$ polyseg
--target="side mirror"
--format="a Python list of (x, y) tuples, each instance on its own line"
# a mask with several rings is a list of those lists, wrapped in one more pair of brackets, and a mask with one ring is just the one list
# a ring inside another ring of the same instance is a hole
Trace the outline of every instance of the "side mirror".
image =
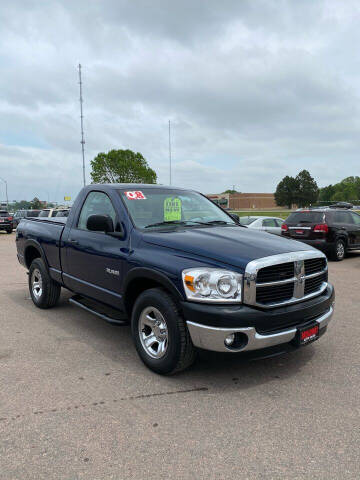
[(86, 226), (88, 230), (92, 231), (105, 232), (105, 233), (114, 232), (114, 229), (113, 222), (110, 216), (97, 214), (93, 214), (95, 215), (90, 215), (87, 220), (87, 224)]
[(238, 223), (240, 223), (240, 219), (239, 215), (235, 214), (233, 214), (233, 213), (229, 215)]

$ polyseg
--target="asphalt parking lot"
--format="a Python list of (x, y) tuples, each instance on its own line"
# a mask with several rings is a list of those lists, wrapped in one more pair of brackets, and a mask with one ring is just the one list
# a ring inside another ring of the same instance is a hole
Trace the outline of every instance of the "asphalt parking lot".
[(29, 298), (26, 272), (16, 261), (15, 236), (0, 233), (0, 383), (0, 479), (161, 479), (286, 478), (347, 479), (359, 478), (360, 464), (360, 295), (360, 252), (339, 263), (330, 263), (330, 278), (336, 289), (336, 313), (326, 335), (312, 345), (287, 355), (264, 360), (250, 361), (237, 356), (222, 356), (203, 353), (192, 369), (173, 377), (161, 377), (151, 372), (140, 362), (133, 347), (129, 327), (114, 327), (67, 303), (70, 293), (63, 291), (59, 306), (48, 311), (36, 309)]

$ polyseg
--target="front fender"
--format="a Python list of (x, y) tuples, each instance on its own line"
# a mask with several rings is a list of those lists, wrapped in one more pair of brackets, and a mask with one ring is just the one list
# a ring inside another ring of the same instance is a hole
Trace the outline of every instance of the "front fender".
[(135, 267), (129, 271), (124, 281), (123, 287), (124, 297), (126, 299), (126, 294), (132, 284), (138, 280), (147, 280), (155, 282), (161, 285), (168, 290), (179, 300), (185, 300), (184, 296), (175, 285), (168, 276), (156, 270), (150, 268), (140, 267)]

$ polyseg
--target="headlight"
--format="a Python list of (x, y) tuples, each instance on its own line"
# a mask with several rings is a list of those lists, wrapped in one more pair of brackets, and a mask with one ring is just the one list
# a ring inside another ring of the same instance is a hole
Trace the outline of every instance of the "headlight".
[(241, 303), (242, 299), (242, 282), (243, 276), (235, 272), (219, 269), (204, 267), (184, 270), (182, 274), (184, 289), (188, 300), (201, 302), (236, 303)]

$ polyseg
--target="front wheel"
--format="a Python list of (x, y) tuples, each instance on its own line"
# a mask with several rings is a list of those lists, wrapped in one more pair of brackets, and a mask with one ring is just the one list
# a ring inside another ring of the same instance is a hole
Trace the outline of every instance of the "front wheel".
[(133, 309), (131, 323), (132, 334), (136, 349), (142, 361), (153, 371), (160, 374), (173, 374), (186, 368), (192, 364), (195, 358), (195, 351), (186, 325), (173, 298), (164, 290), (160, 288), (154, 288), (144, 291), (138, 298)]
[(52, 280), (42, 259), (36, 258), (31, 264), (29, 271), (29, 291), (34, 304), (39, 308), (46, 309), (55, 306), (58, 301), (61, 291), (61, 286)]

